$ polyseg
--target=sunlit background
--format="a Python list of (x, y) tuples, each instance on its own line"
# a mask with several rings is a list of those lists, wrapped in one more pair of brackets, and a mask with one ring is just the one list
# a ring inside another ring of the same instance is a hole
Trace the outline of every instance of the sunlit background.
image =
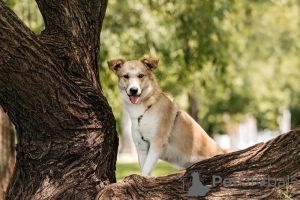
[[(101, 35), (100, 77), (103, 90), (112, 108), (117, 121), (117, 128), (121, 138), (117, 170), (118, 181), (128, 174), (139, 173), (134, 146), (131, 141), (130, 130), (130, 120), (122, 105), (116, 86), (117, 78), (108, 68), (106, 62), (111, 59), (122, 58), (129, 60), (136, 60), (142, 57), (154, 57), (160, 59), (159, 66), (154, 72), (163, 91), (173, 97), (175, 104), (189, 113), (222, 147), (243, 149), (259, 142), (264, 142), (294, 128), (300, 124), (300, 60), (299, 56), (300, 48), (300, 16), (299, 12), (300, 0), (200, 0), (109, 0)], [(43, 20), (34, 0), (6, 0), (6, 2), (16, 13), (35, 33), (39, 34), (44, 29)], [(173, 173), (174, 169), (165, 163), (159, 163), (155, 176)]]

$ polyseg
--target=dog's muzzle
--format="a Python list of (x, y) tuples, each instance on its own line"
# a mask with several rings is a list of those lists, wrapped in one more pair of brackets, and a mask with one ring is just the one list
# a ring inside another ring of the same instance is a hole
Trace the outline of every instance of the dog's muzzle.
[(137, 87), (134, 87), (130, 88), (130, 95), (135, 96), (136, 96), (138, 92), (138, 88)]
[(128, 93), (129, 99), (131, 102), (131, 103), (136, 104), (139, 102), (139, 98), (141, 94), (140, 92), (139, 94), (139, 89), (136, 87), (134, 86), (130, 88), (129, 91), (129, 95)]

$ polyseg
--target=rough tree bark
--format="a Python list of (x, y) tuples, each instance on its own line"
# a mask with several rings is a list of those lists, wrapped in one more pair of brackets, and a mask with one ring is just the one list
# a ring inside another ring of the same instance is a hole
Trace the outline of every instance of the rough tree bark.
[(0, 178), (0, 200), (4, 200), (4, 195), (14, 168), (15, 160), (15, 135), (13, 125), (9, 119), (9, 117), (4, 112), (1, 106), (0, 107)]
[[(247, 176), (269, 176), (277, 178), (288, 176), (297, 180), (298, 186), (289, 186), (289, 193), (294, 200), (300, 197), (300, 176), (299, 172), (300, 164), (300, 127), (264, 144), (259, 144), (244, 150), (225, 155), (218, 156), (202, 161), (183, 171), (169, 176), (156, 178), (133, 175), (120, 182), (115, 183), (115, 169), (118, 141), (114, 118), (111, 109), (102, 93), (98, 73), (98, 65), (100, 45), (99, 38), (102, 22), (107, 4), (107, 0), (81, 0), (55, 1), (36, 0), (45, 21), (45, 29), (41, 35), (36, 36), (27, 28), (5, 4), (0, 0), (0, 103), (15, 125), (20, 135), (20, 141), (17, 147), (17, 158), (13, 176), (7, 190), (6, 199), (94, 199), (98, 197), (102, 199), (179, 199), (183, 198), (183, 186), (181, 181), (189, 182), (191, 172), (198, 171), (203, 184), (210, 187), (210, 191), (205, 198), (274, 199), (282, 196), (281, 189), (285, 193), (285, 188), (262, 186), (255, 186), (251, 187), (235, 186), (225, 187), (221, 184), (212, 187), (212, 175), (218, 175), (224, 178)], [(248, 182), (243, 178), (243, 183)]]
[[(163, 177), (154, 178), (136, 175), (132, 175), (117, 183), (112, 184), (104, 188), (99, 194), (99, 199), (181, 199), (185, 197), (189, 199), (285, 199), (284, 193), (290, 195), (291, 199), (300, 199), (300, 126), (290, 132), (282, 135), (265, 143), (258, 144), (247, 149), (223, 155), (219, 155), (209, 159), (200, 162), (178, 173)], [(197, 171), (199, 174), (202, 184), (209, 187), (209, 192), (203, 197), (190, 197), (186, 196), (188, 188), (183, 188), (183, 182), (188, 184), (191, 180), (191, 173)], [(232, 183), (227, 187), (222, 183), (213, 185), (213, 176), (220, 176), (224, 179), (229, 178), (233, 181), (233, 177), (237, 177), (236, 186)], [(281, 185), (284, 178), (289, 179), (288, 193), (286, 187)], [(241, 184), (246, 185), (249, 181), (249, 186), (243, 186), (239, 183), (239, 179), (243, 176), (249, 176), (241, 178)], [(266, 183), (263, 187), (259, 185), (264, 181)], [(274, 177), (277, 179), (276, 187), (275, 185)], [(252, 184), (252, 176), (254, 177)]]
[(118, 138), (115, 126), (115, 120), (110, 107), (102, 92), (99, 80), (98, 65), (100, 45), (100, 32), (108, 0), (80, 0), (56, 1), (36, 0), (45, 21), (45, 29), (41, 35), (36, 35), (0, 0), (0, 104), (10, 117), (20, 135), (20, 140), (16, 149), (17, 153), (16, 163), (11, 181), (7, 189), (6, 199), (94, 199), (102, 187), (115, 181), (115, 166), (118, 143)]

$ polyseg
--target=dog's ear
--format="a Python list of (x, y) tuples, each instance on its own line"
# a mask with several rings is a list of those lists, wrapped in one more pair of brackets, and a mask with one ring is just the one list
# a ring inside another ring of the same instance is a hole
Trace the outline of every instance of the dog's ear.
[(110, 70), (114, 72), (115, 73), (119, 70), (126, 61), (127, 60), (121, 59), (117, 59), (115, 60), (111, 60), (107, 62)]
[(154, 71), (158, 66), (159, 59), (153, 58), (143, 58), (139, 60), (141, 61), (139, 62), (142, 62), (145, 66), (148, 69), (152, 71)]

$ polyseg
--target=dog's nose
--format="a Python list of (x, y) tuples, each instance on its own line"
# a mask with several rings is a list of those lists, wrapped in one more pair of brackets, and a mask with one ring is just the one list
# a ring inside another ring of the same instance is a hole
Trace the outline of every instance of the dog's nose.
[(130, 87), (130, 92), (132, 95), (136, 95), (138, 91), (138, 88), (136, 87), (132, 87), (131, 89)]

